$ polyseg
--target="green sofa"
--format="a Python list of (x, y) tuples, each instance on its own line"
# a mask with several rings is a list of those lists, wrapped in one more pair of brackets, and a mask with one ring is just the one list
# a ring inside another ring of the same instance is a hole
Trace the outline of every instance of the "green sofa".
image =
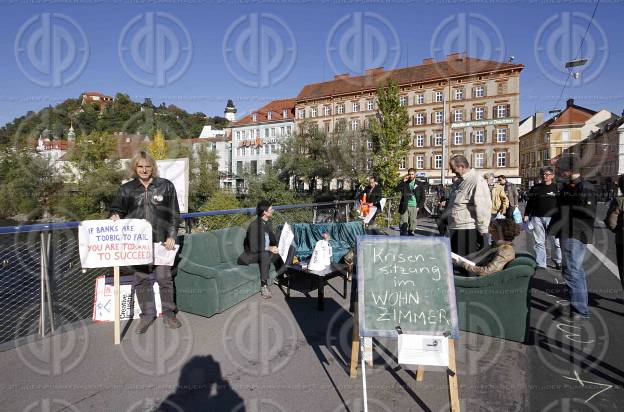
[[(176, 302), (179, 310), (208, 317), (224, 311), (260, 291), (259, 269), (258, 264), (238, 265), (238, 258), (243, 252), (243, 243), (246, 232), (243, 228), (237, 226), (213, 231), (185, 235), (175, 278), (176, 294)], [(300, 260), (305, 260), (311, 256), (316, 240), (320, 240), (323, 232), (329, 232), (333, 251), (332, 260), (337, 261), (350, 249), (355, 247), (357, 235), (364, 234), (362, 222), (311, 224), (292, 224), (295, 237), (296, 253)], [(271, 264), (268, 282), (272, 283), (276, 275), (275, 268)]]
[(495, 274), (479, 277), (454, 276), (459, 326), (461, 330), (519, 342), (526, 342), (530, 318), (530, 281), (535, 271), (536, 265), (534, 260), (530, 255), (520, 254), (514, 260), (508, 263), (504, 270)]

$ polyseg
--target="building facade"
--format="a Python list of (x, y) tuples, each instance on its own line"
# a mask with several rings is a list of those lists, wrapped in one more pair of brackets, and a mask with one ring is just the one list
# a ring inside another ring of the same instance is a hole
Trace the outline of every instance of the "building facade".
[(246, 173), (255, 174), (262, 174), (276, 161), (279, 156), (283, 139), (289, 138), (294, 131), (294, 99), (285, 99), (283, 100), (275, 100), (235, 122), (228, 127), (232, 145), (232, 172), (237, 178), (237, 185), (244, 185), (242, 176)]
[(330, 132), (342, 127), (352, 130), (369, 127), (370, 118), (377, 115), (376, 94), (377, 88), (391, 78), (396, 80), (400, 88), (400, 103), (406, 106), (410, 120), (408, 129), (412, 140), (412, 144), (409, 154), (397, 167), (401, 173), (412, 167), (416, 169), (420, 177), (428, 178), (430, 183), (439, 183), (443, 172), (445, 177), (445, 183), (450, 183), (452, 174), (448, 167), (448, 157), (458, 154), (463, 154), (480, 173), (493, 172), (518, 177), (519, 79), (523, 65), (476, 59), (456, 53), (448, 56), (445, 61), (437, 62), (432, 59), (425, 59), (421, 65), (387, 71), (382, 68), (368, 70), (364, 76), (352, 77), (345, 75), (335, 76), (334, 80), (305, 86), (296, 98), (295, 111), (295, 123), (300, 126), (303, 122), (316, 123), (319, 129)]
[(551, 164), (554, 158), (560, 156), (563, 151), (573, 145), (589, 137), (591, 132), (596, 131), (614, 119), (614, 115), (606, 110), (596, 111), (574, 104), (574, 99), (569, 99), (566, 104), (566, 108), (561, 112), (529, 132), (520, 137), (520, 173), (524, 187), (530, 187), (538, 181), (540, 168)]

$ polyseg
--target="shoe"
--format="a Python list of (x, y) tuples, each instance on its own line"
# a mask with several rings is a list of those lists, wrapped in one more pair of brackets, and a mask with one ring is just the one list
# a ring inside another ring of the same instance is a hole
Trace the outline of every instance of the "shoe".
[(263, 285), (262, 287), (261, 285), (261, 292), (260, 290), (261, 296), (262, 298), (266, 299), (270, 299), (272, 296), (269, 288), (267, 285)]
[(182, 326), (181, 322), (177, 319), (175, 315), (165, 315), (163, 318), (163, 322), (168, 328), (172, 329), (176, 329)]
[(561, 270), (562, 268), (562, 267), (561, 263), (555, 262), (555, 269), (557, 270)]
[(154, 321), (154, 319), (141, 318), (139, 324), (135, 330), (136, 335), (137, 334), (143, 334), (147, 331), (149, 327)]

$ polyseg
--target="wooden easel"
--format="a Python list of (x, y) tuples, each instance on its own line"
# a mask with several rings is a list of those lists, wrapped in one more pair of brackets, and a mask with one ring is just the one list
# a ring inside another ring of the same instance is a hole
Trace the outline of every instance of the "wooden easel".
[(113, 289), (114, 313), (114, 344), (119, 346), (120, 342), (120, 273), (119, 266), (115, 266), (114, 269)]
[[(454, 339), (448, 339), (449, 353), (449, 364), (447, 370), (447, 374), (449, 389), (449, 398), (450, 410), (453, 412), (460, 412), (458, 384)], [(352, 346), (350, 366), (350, 378), (357, 378), (357, 372), (360, 348), (359, 320), (358, 306), (356, 302), (355, 306), (354, 319), (352, 333)], [(424, 380), (424, 367), (419, 365), (417, 369), (416, 380), (420, 382)]]

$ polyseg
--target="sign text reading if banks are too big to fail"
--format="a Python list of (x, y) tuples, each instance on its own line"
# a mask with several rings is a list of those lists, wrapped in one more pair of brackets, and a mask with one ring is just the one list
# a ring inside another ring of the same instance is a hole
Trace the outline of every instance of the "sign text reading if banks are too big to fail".
[(81, 222), (79, 229), (79, 244), (81, 264), (83, 268), (92, 268), (149, 264), (153, 262), (152, 229), (150, 223), (142, 219), (122, 219), (117, 221), (109, 220), (91, 220)]

